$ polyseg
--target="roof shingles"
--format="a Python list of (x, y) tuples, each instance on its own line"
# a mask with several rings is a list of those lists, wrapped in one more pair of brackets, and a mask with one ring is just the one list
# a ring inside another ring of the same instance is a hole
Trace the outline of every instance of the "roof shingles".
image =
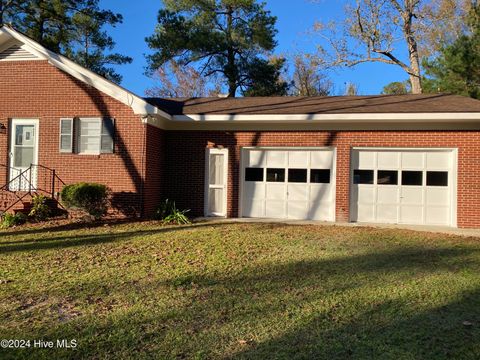
[(148, 102), (173, 115), (192, 114), (212, 115), (269, 114), (345, 114), (368, 113), (422, 113), (463, 112), (480, 112), (480, 101), (462, 96), (445, 94), (423, 94), (419, 95), (389, 95), (355, 96), (303, 97), (276, 97), (202, 98), (175, 99), (157, 98), (146, 98)]

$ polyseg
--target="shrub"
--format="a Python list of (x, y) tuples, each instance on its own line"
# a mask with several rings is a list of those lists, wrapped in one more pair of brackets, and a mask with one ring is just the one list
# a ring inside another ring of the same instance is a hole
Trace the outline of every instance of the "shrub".
[(191, 222), (185, 214), (191, 210), (180, 210), (176, 208), (175, 202), (168, 199), (166, 199), (157, 209), (154, 215), (154, 219), (162, 220), (163, 223), (168, 224), (178, 224), (176, 225), (184, 224), (188, 224)]
[(13, 226), (20, 225), (25, 223), (28, 217), (24, 214), (19, 212), (19, 213), (15, 214), (5, 213), (1, 218), (1, 220), (0, 227), (6, 229), (4, 228), (9, 228)]
[(108, 206), (108, 200), (109, 190), (105, 185), (94, 183), (85, 183), (81, 183), (71, 184), (64, 187), (61, 192), (61, 200), (65, 207), (70, 208), (78, 208), (84, 210), (94, 217), (99, 218), (105, 214)]
[(32, 206), (31, 210), (28, 215), (28, 216), (32, 218), (36, 221), (43, 221), (47, 219), (50, 215), (51, 211), (47, 203), (47, 197), (42, 195), (35, 195), (32, 199)]

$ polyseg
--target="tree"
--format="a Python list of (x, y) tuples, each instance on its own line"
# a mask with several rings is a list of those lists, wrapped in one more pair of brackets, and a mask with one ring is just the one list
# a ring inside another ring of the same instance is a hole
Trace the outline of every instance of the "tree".
[(359, 88), (357, 84), (349, 82), (346, 83), (345, 94), (347, 96), (355, 96), (359, 95)]
[[(440, 41), (447, 36), (440, 36), (438, 30), (432, 30), (438, 25), (434, 23), (441, 16), (449, 16), (442, 22), (455, 21), (454, 29), (458, 29), (461, 23), (457, 18), (458, 13), (463, 12), (467, 2), (455, 0), (356, 0), (353, 5), (353, 0), (346, 9), (346, 17), (342, 23), (331, 22), (327, 24), (321, 23), (316, 24), (315, 28), (327, 43), (329, 48), (320, 47), (320, 59), (327, 57), (326, 63), (330, 66), (353, 66), (367, 62), (378, 62), (401, 67), (409, 77), (412, 93), (422, 93), (421, 72), (421, 58), (423, 53), (432, 53), (439, 47), (438, 43), (433, 44), (433, 39)], [(403, 45), (407, 50), (405, 56), (398, 54), (397, 41), (403, 38)]]
[[(147, 57), (150, 71), (154, 71), (170, 60), (175, 60), (182, 66), (196, 64), (201, 74), (207, 78), (213, 75), (219, 76), (226, 82), (229, 96), (236, 96), (238, 88), (247, 93), (247, 89), (259, 80), (251, 77), (257, 74), (251, 69), (255, 63), (265, 68), (272, 67), (268, 72), (273, 76), (277, 75), (274, 64), (267, 65), (263, 56), (270, 54), (276, 45), (275, 37), (276, 33), (275, 25), (276, 19), (269, 11), (265, 10), (265, 4), (252, 0), (163, 0), (164, 6), (158, 13), (158, 24), (154, 34), (146, 39), (149, 47), (156, 51)], [(278, 79), (270, 79), (272, 83)]]
[(292, 79), (292, 88), (291, 95), (298, 96), (329, 96), (332, 92), (333, 84), (322, 71), (317, 61), (305, 56), (299, 55), (296, 55), (293, 60), (294, 67)]
[(47, 48), (55, 52), (60, 53), (68, 57), (95, 72), (115, 82), (121, 82), (121, 76), (108, 65), (118, 65), (132, 62), (132, 58), (115, 53), (105, 54), (113, 50), (115, 43), (103, 28), (107, 26), (116, 26), (122, 22), (122, 16), (111, 11), (100, 8), (98, 0), (1, 0), (3, 5), (1, 12), (3, 22), (9, 23), (16, 29), (24, 33)]
[(407, 94), (411, 93), (411, 88), (409, 80), (400, 82), (399, 81), (390, 83), (383, 87), (382, 94), (391, 95), (398, 95)]
[(449, 92), (457, 94), (469, 96), (475, 98), (480, 98), (480, 5), (475, 3), (469, 18), (470, 29), (467, 34), (462, 35), (451, 45), (444, 47), (438, 57), (431, 60), (426, 60), (424, 63), (428, 77), (426, 82), (428, 87), (428, 92)]
[(288, 94), (289, 85), (285, 80), (281, 79), (281, 75), (286, 60), (283, 58), (271, 58), (270, 60), (266, 60), (259, 58), (254, 58), (248, 65), (247, 69), (245, 71), (245, 82), (244, 84), (245, 90), (242, 92), (244, 96), (284, 96)]
[(217, 96), (221, 91), (221, 85), (217, 82), (209, 83), (209, 81), (204, 77), (192, 66), (181, 66), (174, 61), (172, 61), (157, 69), (154, 73), (152, 77), (158, 81), (158, 85), (147, 90), (145, 95), (152, 97), (158, 97), (187, 98), (196, 97)]

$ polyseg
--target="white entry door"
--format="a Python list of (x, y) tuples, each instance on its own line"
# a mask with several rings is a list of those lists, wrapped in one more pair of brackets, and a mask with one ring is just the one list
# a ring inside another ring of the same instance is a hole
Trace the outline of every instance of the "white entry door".
[(241, 173), (242, 191), (242, 217), (301, 219), (306, 219), (332, 221), (335, 219), (335, 151), (330, 148), (314, 148), (306, 149), (284, 148), (269, 149), (263, 148), (244, 148), (242, 152), (242, 169)]
[(228, 149), (218, 149), (214, 148), (212, 149), (207, 149), (206, 154), (206, 164), (205, 209), (205, 216), (227, 216), (227, 197), (228, 165)]
[(11, 191), (21, 191), (36, 190), (37, 174), (36, 167), (31, 167), (32, 164), (37, 164), (38, 156), (38, 120), (28, 119), (12, 119), (11, 123), (9, 159), (10, 157), (10, 169), (9, 173), (10, 185), (9, 187)]
[(351, 221), (366, 222), (412, 224), (455, 226), (456, 222), (455, 216), (456, 158), (454, 150), (416, 149), (391, 150), (387, 149), (354, 149), (352, 153), (351, 200)]

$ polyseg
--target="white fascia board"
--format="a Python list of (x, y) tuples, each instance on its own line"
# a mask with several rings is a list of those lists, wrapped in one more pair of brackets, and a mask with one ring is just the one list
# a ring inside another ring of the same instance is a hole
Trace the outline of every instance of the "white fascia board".
[(150, 104), (140, 97), (120, 86), (79, 65), (63, 56), (55, 53), (47, 49), (36, 42), (8, 27), (4, 27), (0, 29), (1, 35), (6, 34), (23, 43), (26, 49), (35, 55), (46, 60), (51, 64), (81, 81), (93, 87), (117, 100), (122, 103), (132, 108), (134, 113), (140, 115), (158, 115), (170, 121), (171, 115), (156, 107)]
[(260, 115), (249, 114), (249, 115), (242, 114), (238, 115), (233, 114), (211, 115), (192, 114), (182, 115), (172, 115), (172, 121), (180, 123), (185, 122), (231, 122), (242, 123), (256, 122), (275, 123), (302, 122), (306, 123), (317, 122), (321, 122), (325, 123), (332, 122), (348, 122), (350, 123), (394, 121), (399, 122), (450, 122), (454, 121), (465, 122), (480, 122), (480, 113), (373, 113), (351, 114), (340, 114), (310, 114)]

